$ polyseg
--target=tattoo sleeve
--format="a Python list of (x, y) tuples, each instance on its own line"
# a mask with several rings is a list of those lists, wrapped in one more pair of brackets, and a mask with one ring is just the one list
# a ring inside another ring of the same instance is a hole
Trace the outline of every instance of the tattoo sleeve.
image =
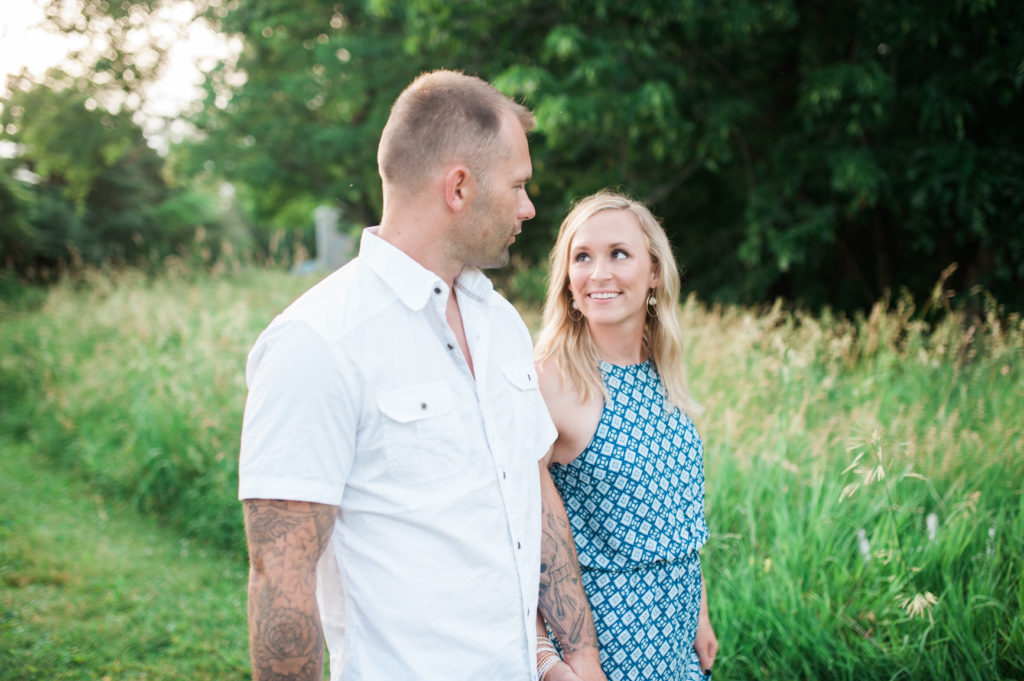
[(538, 607), (546, 622), (566, 653), (573, 653), (588, 648), (597, 650), (598, 646), (590, 606), (582, 585), (577, 553), (563, 502), (551, 478), (546, 466), (542, 461), (540, 473), (542, 497), (542, 534), (540, 586)]
[(321, 681), (323, 666), (323, 635), (315, 597), (316, 567), (330, 537), (337, 511), (337, 507), (305, 502), (265, 500), (247, 500), (243, 502), (250, 559), (248, 606), (250, 654), (253, 681)]

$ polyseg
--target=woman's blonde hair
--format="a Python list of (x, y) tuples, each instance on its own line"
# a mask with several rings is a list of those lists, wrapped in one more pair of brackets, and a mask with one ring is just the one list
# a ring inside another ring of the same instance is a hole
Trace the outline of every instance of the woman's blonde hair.
[(644, 337), (648, 345), (651, 359), (658, 370), (669, 402), (692, 417), (701, 414), (703, 409), (689, 393), (683, 359), (682, 334), (677, 314), (680, 284), (680, 277), (669, 241), (661, 225), (646, 206), (618, 192), (604, 190), (576, 202), (562, 223), (554, 246), (549, 257), (548, 289), (535, 354), (538, 363), (552, 359), (561, 377), (577, 390), (581, 400), (587, 400), (596, 392), (606, 395), (598, 367), (599, 357), (586, 320), (578, 315), (574, 320), (570, 315), (572, 296), (569, 290), (569, 269), (570, 251), (574, 237), (585, 222), (597, 213), (606, 210), (621, 210), (630, 212), (636, 219), (645, 237), (654, 266), (660, 275), (654, 293), (656, 305), (649, 309), (644, 328)]

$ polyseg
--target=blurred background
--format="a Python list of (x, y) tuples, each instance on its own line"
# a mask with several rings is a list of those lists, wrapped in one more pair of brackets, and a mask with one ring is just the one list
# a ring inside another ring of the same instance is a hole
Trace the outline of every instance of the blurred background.
[(168, 257), (197, 265), (232, 260), (290, 266), (315, 254), (314, 210), (332, 208), (343, 233), (378, 221), (381, 192), (375, 163), (376, 143), (394, 97), (421, 71), (445, 66), (481, 76), (534, 109), (539, 122), (531, 141), (535, 171), (530, 190), (538, 212), (515, 247), (516, 262), (497, 277), (508, 294), (528, 302), (540, 301), (546, 253), (571, 200), (603, 187), (619, 188), (650, 204), (664, 222), (687, 274), (686, 288), (706, 301), (748, 303), (785, 299), (812, 309), (865, 310), (880, 299), (905, 293), (923, 301), (939, 280), (958, 297), (987, 292), (1012, 310), (1024, 307), (1024, 15), (1021, 3), (984, 0), (830, 3), (783, 0), (578, 1), (306, 0), (6, 0), (0, 23), (0, 65), (6, 78), (0, 115), (0, 258), (4, 288), (51, 280), (82, 265), (125, 264), (160, 270)]

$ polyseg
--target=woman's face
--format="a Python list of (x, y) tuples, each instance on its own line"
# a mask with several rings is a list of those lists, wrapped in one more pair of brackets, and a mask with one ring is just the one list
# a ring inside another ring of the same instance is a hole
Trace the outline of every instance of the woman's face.
[(578, 307), (590, 325), (613, 326), (629, 322), (643, 324), (650, 292), (658, 283), (658, 274), (649, 252), (647, 241), (635, 216), (629, 210), (607, 209), (597, 213), (584, 222), (571, 241), (569, 252), (569, 286)]

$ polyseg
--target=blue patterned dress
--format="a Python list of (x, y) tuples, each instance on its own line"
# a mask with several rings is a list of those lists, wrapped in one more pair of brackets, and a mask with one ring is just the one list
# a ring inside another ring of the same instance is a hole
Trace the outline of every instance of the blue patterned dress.
[(660, 377), (652, 361), (634, 365), (620, 366), (600, 362), (600, 372), (608, 394), (595, 435), (585, 450), (569, 466), (553, 465), (551, 475), (564, 501), (576, 543), (584, 587), (592, 606), (601, 652), (602, 667), (610, 680), (678, 681), (703, 678), (693, 646), (701, 595), (699, 549), (709, 537), (703, 509), (704, 485), (702, 441), (689, 417), (666, 402)]

